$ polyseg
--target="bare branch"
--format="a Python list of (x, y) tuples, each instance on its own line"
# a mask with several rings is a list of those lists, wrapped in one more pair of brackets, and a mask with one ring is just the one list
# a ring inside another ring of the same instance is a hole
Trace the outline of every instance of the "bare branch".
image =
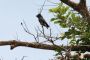
[(36, 42), (38, 42), (37, 39), (37, 37), (35, 35), (31, 33), (27, 27), (27, 26), (24, 20), (23, 19), (23, 24), (21, 21), (21, 26), (22, 26), (25, 32), (33, 36)]
[[(21, 22), (21, 24), (25, 32), (33, 36), (36, 42), (39, 43), (48, 42), (48, 41), (54, 45), (55, 45), (54, 42), (55, 41), (61, 37), (52, 37), (52, 32), (50, 27), (50, 29), (49, 36), (46, 35), (44, 29), (44, 27), (42, 27), (42, 31), (38, 26), (38, 29), (35, 28), (36, 32), (36, 36), (29, 31), (29, 29), (28, 29), (26, 24), (24, 20), (22, 24)], [(39, 42), (39, 37), (45, 38), (46, 40), (47, 41)], [(40, 33), (39, 34), (39, 32), (40, 32)]]

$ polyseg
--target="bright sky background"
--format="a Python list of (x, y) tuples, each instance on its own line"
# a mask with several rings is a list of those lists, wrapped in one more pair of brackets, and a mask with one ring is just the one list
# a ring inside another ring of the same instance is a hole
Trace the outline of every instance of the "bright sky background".
[[(6, 40), (17, 39), (17, 34), (18, 36), (18, 38), (23, 41), (30, 41), (34, 40), (33, 37), (24, 32), (23, 29), (20, 24), (23, 19), (25, 20), (29, 28), (32, 33), (36, 33), (32, 30), (34, 30), (34, 27), (38, 25), (39, 27), (39, 24), (36, 17), (35, 17), (39, 10), (38, 10), (41, 6), (44, 0), (0, 0), (0, 40)], [(37, 49), (22, 47), (18, 47), (13, 50), (12, 49), (11, 51), (9, 46), (0, 46), (0, 58), (3, 58), (3, 60), (15, 60), (15, 58), (19, 58), (16, 60), (20, 60), (23, 56), (28, 56), (23, 60), (48, 60), (52, 58), (53, 58), (53, 57), (55, 53), (54, 51), (50, 51), (46, 50)], [(52, 17), (52, 14), (49, 13), (47, 9), (47, 8), (51, 7), (55, 7), (53, 6), (45, 6), (43, 11), (42, 13), (47, 21), (48, 22), (49, 22), (51, 17)], [(49, 2), (46, 2), (46, 5), (54, 5)], [(90, 0), (87, 0), (88, 5), (89, 7), (90, 5), (89, 6), (90, 1)], [(57, 0), (49, 0), (55, 2), (59, 1), (60, 0), (55, 1)], [(56, 31), (55, 33), (57, 33)]]

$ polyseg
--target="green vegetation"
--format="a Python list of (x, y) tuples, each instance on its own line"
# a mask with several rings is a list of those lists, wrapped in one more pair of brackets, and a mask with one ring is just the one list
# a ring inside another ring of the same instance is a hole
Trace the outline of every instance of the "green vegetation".
[(60, 24), (58, 25), (63, 28), (68, 28), (68, 31), (64, 32), (64, 36), (61, 37), (62, 40), (66, 38), (70, 41), (70, 45), (89, 45), (90, 43), (90, 29), (89, 25), (86, 21), (87, 18), (83, 18), (79, 13), (75, 11), (71, 11), (71, 8), (70, 7), (65, 5), (66, 4), (61, 3), (57, 5), (57, 7), (49, 9), (51, 10), (48, 10), (54, 14), (54, 17), (50, 20), (56, 24)]

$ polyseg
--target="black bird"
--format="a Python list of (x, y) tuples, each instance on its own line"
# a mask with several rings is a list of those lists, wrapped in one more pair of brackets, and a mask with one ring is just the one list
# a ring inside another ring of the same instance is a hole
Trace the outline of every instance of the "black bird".
[(41, 25), (47, 27), (45, 28), (49, 28), (49, 26), (41, 14), (40, 13), (35, 16), (38, 18), (39, 22)]

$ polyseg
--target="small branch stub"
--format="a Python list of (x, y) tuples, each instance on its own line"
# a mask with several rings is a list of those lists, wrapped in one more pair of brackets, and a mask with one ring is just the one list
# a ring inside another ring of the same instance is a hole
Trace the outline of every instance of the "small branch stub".
[(10, 48), (11, 50), (15, 48), (16, 47), (17, 47), (16, 43), (18, 42), (14, 40), (11, 42), (11, 47)]

